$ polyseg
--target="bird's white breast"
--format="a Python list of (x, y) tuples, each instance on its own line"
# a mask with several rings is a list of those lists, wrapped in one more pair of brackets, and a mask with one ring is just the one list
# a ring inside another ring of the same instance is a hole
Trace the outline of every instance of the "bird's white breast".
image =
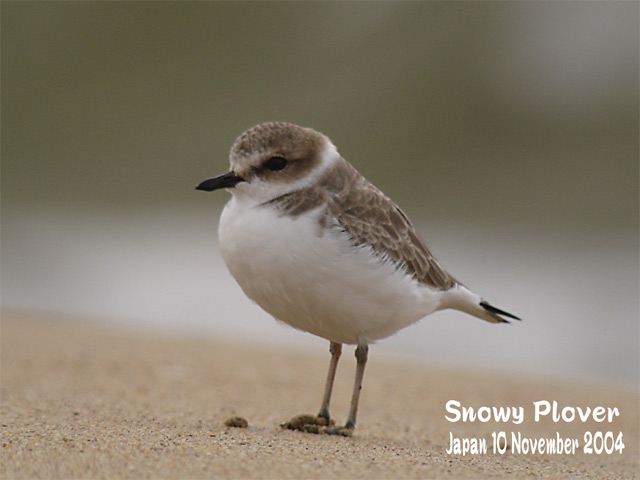
[(276, 318), (294, 327), (335, 342), (352, 344), (384, 338), (435, 311), (439, 305), (439, 293), (421, 285), (403, 271), (373, 255), (368, 247), (353, 247), (346, 235), (337, 228), (323, 228), (318, 221), (322, 208), (296, 217), (284, 216), (275, 208), (256, 204), (233, 197), (222, 213), (219, 228), (221, 253), (228, 268), (247, 296)]

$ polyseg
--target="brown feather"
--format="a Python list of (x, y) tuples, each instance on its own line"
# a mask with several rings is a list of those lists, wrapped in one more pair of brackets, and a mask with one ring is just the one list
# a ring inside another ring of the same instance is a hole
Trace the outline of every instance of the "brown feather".
[(355, 246), (368, 246), (376, 254), (397, 264), (420, 283), (442, 290), (450, 289), (459, 282), (441, 267), (407, 217), (396, 204), (357, 172), (346, 160), (339, 158), (336, 164), (323, 175), (316, 185), (283, 195), (266, 203), (277, 207), (283, 214), (296, 216), (326, 204), (325, 217), (320, 221), (329, 226), (333, 217), (341, 229), (348, 234)]

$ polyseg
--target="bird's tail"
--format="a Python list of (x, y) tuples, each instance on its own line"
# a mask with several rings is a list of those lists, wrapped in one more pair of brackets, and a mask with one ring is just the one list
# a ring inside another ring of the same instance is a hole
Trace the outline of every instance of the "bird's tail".
[[(498, 323), (511, 323), (506, 319), (504, 317), (511, 319), (520, 321), (520, 318), (512, 314), (500, 309), (493, 306), (486, 301), (482, 301), (478, 304), (484, 311), (482, 316), (479, 317), (491, 322)], [(485, 316), (489, 315), (490, 319)]]
[(440, 308), (451, 308), (459, 310), (489, 322), (494, 323), (510, 323), (509, 319), (521, 321), (519, 317), (493, 306), (471, 291), (464, 286), (459, 284), (444, 293)]

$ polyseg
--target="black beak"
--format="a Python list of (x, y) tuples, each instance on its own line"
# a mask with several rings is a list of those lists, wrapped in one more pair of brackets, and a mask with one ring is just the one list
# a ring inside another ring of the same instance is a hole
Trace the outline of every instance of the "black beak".
[(245, 180), (238, 176), (232, 171), (224, 174), (217, 177), (212, 178), (205, 180), (199, 184), (196, 188), (197, 190), (208, 191), (214, 191), (220, 189), (228, 188), (232, 188), (240, 182)]

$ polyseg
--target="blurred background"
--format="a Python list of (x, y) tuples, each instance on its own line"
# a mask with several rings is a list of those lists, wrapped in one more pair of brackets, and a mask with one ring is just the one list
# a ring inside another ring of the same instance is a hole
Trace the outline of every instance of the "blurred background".
[(522, 323), (497, 327), (456, 312), (440, 312), (378, 343), (372, 351), (409, 356), (420, 361), (612, 381), (637, 387), (640, 363), (638, 205), (639, 153), (638, 2), (310, 2), (2, 2), (1, 308), (61, 313), (146, 328), (326, 351), (326, 341), (279, 325), (246, 298), (224, 267), (217, 248), (217, 223), (228, 193), (207, 194), (193, 190), (198, 182), (228, 169), (228, 148), (241, 132), (259, 122), (281, 120), (312, 127), (329, 136), (345, 158), (407, 211), (443, 266), (497, 306), (524, 318)]

